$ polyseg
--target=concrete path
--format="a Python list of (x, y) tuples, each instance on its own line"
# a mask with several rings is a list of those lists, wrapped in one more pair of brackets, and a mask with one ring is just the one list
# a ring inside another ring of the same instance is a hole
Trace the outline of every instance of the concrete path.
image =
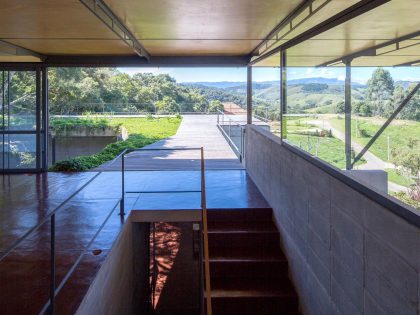
[[(200, 151), (182, 150), (183, 149), (197, 148), (204, 147), (205, 165), (206, 169), (242, 169), (243, 167), (239, 160), (217, 127), (217, 115), (185, 115), (177, 132), (174, 136), (164, 139), (146, 147), (148, 149), (160, 149), (159, 151), (150, 151), (134, 152), (127, 155), (125, 159), (125, 168), (129, 170), (177, 170), (200, 169)], [(106, 163), (95, 169), (104, 171), (113, 170), (121, 170), (121, 159), (116, 159)], [(180, 149), (173, 151), (161, 149)]]

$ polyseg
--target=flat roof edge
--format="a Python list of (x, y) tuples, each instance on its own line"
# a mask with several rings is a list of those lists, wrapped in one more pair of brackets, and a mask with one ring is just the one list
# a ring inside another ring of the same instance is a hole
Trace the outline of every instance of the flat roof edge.
[(108, 56), (84, 55), (49, 55), (44, 62), (0, 62), (0, 69), (6, 69), (32, 67), (246, 67), (249, 61), (249, 56), (222, 56), (218, 55), (210, 56), (154, 56), (148, 61), (135, 55), (125, 56), (117, 56), (113, 55)]

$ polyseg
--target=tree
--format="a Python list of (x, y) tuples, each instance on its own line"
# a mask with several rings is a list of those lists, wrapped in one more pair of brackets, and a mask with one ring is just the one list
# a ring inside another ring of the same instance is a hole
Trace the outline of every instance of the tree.
[(416, 178), (415, 184), (410, 187), (408, 192), (408, 196), (413, 200), (420, 201), (420, 157), (418, 152), (420, 152), (420, 140), (411, 138), (407, 147), (400, 147), (391, 151), (391, 160), (397, 167), (397, 172), (403, 175), (407, 175), (412, 176)]
[(157, 111), (161, 113), (178, 113), (179, 111), (179, 107), (175, 101), (170, 97), (169, 96), (165, 96), (162, 100), (157, 101), (155, 104)]
[(344, 101), (341, 101), (337, 103), (336, 102), (335, 113), (340, 114), (346, 113), (345, 112), (345, 105)]
[(377, 68), (373, 73), (371, 79), (368, 80), (367, 85), (366, 101), (372, 110), (374, 115), (382, 116), (387, 118), (393, 112), (395, 105), (393, 102), (394, 82), (391, 76), (390, 72), (382, 68)]
[[(417, 92), (412, 98), (406, 105), (400, 114), (400, 118), (404, 119), (420, 121), (420, 92)], [(397, 106), (404, 100), (413, 88), (414, 88), (415, 84), (412, 84), (408, 89), (404, 89), (402, 86), (398, 86), (395, 88), (394, 95), (393, 99)]]
[(211, 101), (208, 107), (208, 112), (213, 113), (217, 112), (218, 110), (223, 111), (224, 109), (224, 105), (218, 100), (214, 100), (212, 101)]
[(361, 101), (357, 102), (354, 102), (352, 105), (352, 112), (356, 114), (361, 116), (368, 117), (372, 115), (372, 111), (370, 106), (365, 102)]

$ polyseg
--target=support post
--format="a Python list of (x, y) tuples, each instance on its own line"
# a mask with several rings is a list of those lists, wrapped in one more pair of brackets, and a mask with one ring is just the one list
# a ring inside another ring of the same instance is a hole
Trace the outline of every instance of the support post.
[(284, 116), (287, 112), (287, 55), (285, 50), (280, 51), (280, 133), (281, 139), (283, 139), (287, 138), (287, 132), (286, 117)]
[(125, 179), (124, 175), (125, 169), (125, 163), (124, 158), (125, 154), (123, 153), (121, 157), (122, 169), (122, 187), (120, 205), (120, 210), (119, 214), (122, 218), (125, 214), (125, 191)]
[(41, 69), (42, 77), (42, 105), (41, 103), (42, 109), (41, 108), (42, 116), (42, 126), (41, 130), (42, 134), (42, 158), (41, 167), (42, 171), (47, 171), (48, 167), (48, 151), (49, 129), (49, 106), (48, 99), (49, 101), (48, 90), (48, 70), (45, 66)]
[(49, 314), (52, 315), (55, 313), (55, 214), (53, 214), (50, 219), (50, 297)]
[(41, 76), (41, 72), (40, 68), (36, 68), (36, 108), (35, 112), (36, 118), (36, 170), (41, 172), (42, 168), (42, 151), (41, 140), (42, 142), (41, 133), (41, 105), (42, 97)]
[(252, 66), (247, 66), (247, 124), (252, 124)]
[(344, 62), (346, 66), (345, 89), (345, 100), (344, 104), (345, 114), (345, 148), (346, 166), (346, 170), (350, 170), (352, 168), (351, 153), (351, 107), (352, 109), (351, 102), (351, 60), (345, 60)]

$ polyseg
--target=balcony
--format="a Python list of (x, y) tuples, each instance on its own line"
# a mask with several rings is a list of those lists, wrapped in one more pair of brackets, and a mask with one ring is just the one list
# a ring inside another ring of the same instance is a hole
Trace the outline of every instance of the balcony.
[(0, 49), (0, 206), (0, 308), (2, 314), (398, 314), (420, 314), (420, 304), (419, 128), (420, 84), (419, 6), (415, 0), (385, 0), (247, 1), (156, 2), (122, 0), (22, 1), (18, 6), (12, 2), (2, 5)]

